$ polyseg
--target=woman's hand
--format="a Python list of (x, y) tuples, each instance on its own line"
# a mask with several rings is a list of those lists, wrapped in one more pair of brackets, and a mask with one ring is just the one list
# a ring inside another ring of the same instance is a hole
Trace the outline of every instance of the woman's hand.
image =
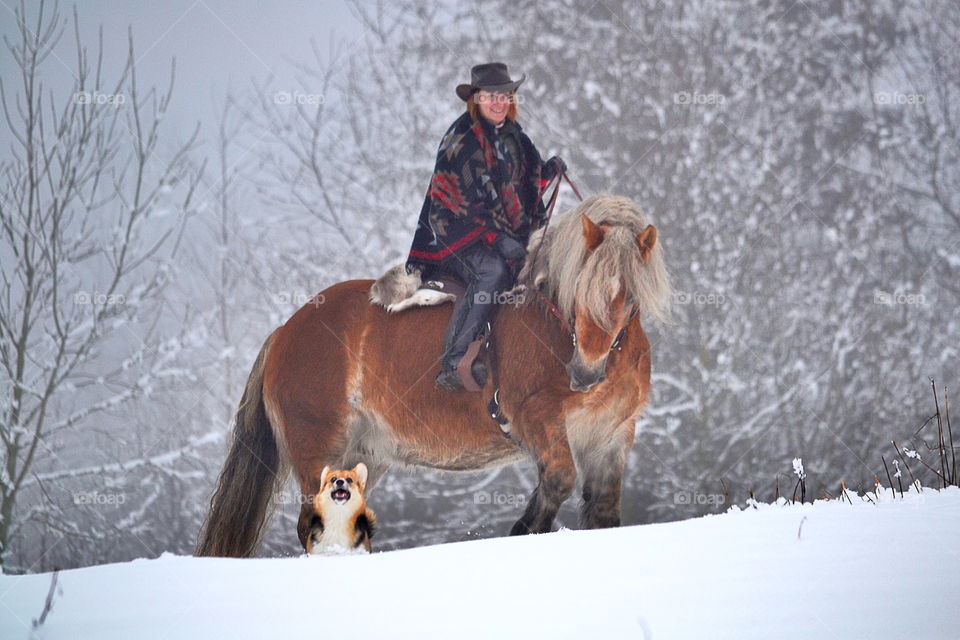
[(556, 177), (556, 176), (566, 172), (567, 167), (564, 161), (558, 156), (553, 156), (545, 162), (541, 173), (543, 178), (547, 180), (551, 180)]

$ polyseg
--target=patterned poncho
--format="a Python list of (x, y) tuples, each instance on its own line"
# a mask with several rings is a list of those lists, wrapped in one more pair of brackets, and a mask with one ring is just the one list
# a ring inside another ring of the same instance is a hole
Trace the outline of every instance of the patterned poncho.
[(430, 270), (476, 241), (493, 242), (498, 234), (507, 234), (525, 245), (531, 233), (542, 225), (546, 213), (540, 195), (547, 181), (542, 175), (543, 164), (539, 152), (517, 123), (507, 120), (499, 130), (483, 118), (476, 122), (466, 111), (449, 128), (441, 141), (432, 178), (423, 204), (414, 238), (407, 261), (408, 269)]

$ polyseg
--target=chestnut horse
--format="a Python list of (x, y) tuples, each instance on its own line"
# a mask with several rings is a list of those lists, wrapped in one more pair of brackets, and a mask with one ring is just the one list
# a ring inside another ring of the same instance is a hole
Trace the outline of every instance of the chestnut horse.
[(350, 468), (362, 461), (369, 467), (368, 489), (393, 463), (453, 471), (473, 471), (533, 458), (540, 481), (511, 534), (549, 532), (559, 508), (581, 481), (583, 502), (579, 524), (586, 528), (619, 526), (622, 470), (634, 439), (635, 422), (650, 393), (650, 347), (640, 317), (667, 320), (670, 286), (655, 228), (630, 198), (594, 195), (554, 222), (547, 232), (537, 231), (529, 242), (530, 258), (519, 277), (527, 289), (509, 304), (501, 303), (493, 321), (500, 406), (509, 423), (501, 427), (486, 410), (494, 391), (491, 375), (481, 393), (453, 392), (435, 388), (442, 338), (453, 305), (412, 308), (393, 314), (369, 301), (372, 280), (356, 280), (334, 284), (268, 336), (255, 362), (237, 412), (231, 444), (197, 548), (198, 555), (243, 557), (256, 553), (273, 494), (293, 470), (303, 497), (297, 531), (303, 545), (314, 517), (312, 501), (324, 467)]

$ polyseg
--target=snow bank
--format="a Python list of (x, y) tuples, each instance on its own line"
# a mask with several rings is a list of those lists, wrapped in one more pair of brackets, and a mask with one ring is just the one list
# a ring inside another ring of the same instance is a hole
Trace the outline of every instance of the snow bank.
[[(616, 637), (633, 638), (960, 638), (960, 549), (960, 490), (954, 488), (893, 499), (796, 505), (765, 505), (687, 521), (596, 531), (562, 531), (546, 535), (473, 541), (363, 556), (241, 560), (169, 556), (62, 572), (52, 610), (37, 636), (48, 638), (252, 638), (297, 637), (351, 638), (410, 637), (475, 638), (503, 637), (552, 638)], [(31, 620), (39, 616), (50, 585), (50, 574), (0, 577), (0, 638), (29, 638)]]

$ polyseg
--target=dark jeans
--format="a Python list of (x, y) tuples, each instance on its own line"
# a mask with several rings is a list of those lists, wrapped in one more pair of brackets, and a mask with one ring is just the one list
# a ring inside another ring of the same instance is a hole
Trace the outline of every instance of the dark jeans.
[(506, 261), (498, 252), (483, 241), (478, 241), (446, 260), (445, 268), (463, 279), (467, 286), (466, 292), (456, 302), (444, 337), (442, 363), (443, 368), (455, 368), (471, 342), (485, 325), (500, 293), (512, 285), (513, 275)]

